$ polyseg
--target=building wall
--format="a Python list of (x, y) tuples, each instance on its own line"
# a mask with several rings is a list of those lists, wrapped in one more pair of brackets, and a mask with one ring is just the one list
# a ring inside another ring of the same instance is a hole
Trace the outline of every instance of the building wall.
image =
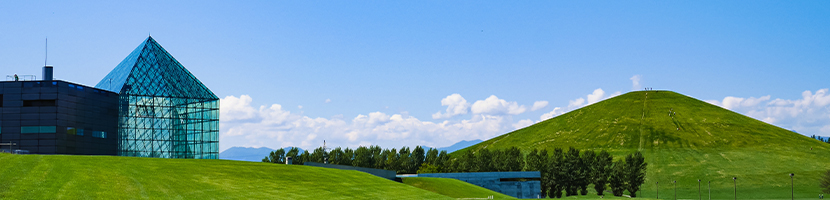
[(0, 93), (2, 100), (0, 106), (0, 143), (12, 142), (17, 144), (14, 149), (22, 149), (38, 154), (73, 154), (96, 155), (116, 155), (118, 144), (117, 124), (118, 110), (118, 95), (115, 93), (63, 81), (7, 81), (0, 83)]
[[(507, 195), (519, 198), (539, 198), (541, 194), (541, 184), (540, 180), (541, 176), (540, 172), (536, 171), (531, 171), (527, 172), (481, 172), (459, 173), (440, 173), (418, 174), (419, 177), (453, 178)], [(518, 181), (518, 179), (525, 179), (525, 181)]]

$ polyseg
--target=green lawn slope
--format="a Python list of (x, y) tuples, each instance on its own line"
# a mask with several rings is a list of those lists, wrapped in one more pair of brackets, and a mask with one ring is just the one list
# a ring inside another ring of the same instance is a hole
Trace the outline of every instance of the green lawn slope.
[(304, 166), (221, 160), (168, 159), (103, 156), (27, 155), (13, 155), (0, 153), (0, 199), (453, 199), (448, 197), (357, 171), (332, 169)]
[(486, 198), (492, 195), (494, 199), (516, 199), (513, 197), (509, 196), (456, 179), (442, 178), (418, 177), (409, 177), (403, 179), (403, 183), (409, 185), (443, 195), (455, 198)]
[[(607, 150), (618, 158), (636, 151), (643, 151), (649, 166), (643, 191), (638, 196), (653, 198), (657, 197), (657, 186), (655, 182), (659, 181), (660, 198), (674, 198), (674, 191), (670, 182), (677, 180), (677, 198), (698, 199), (698, 179), (702, 179), (701, 189), (703, 198), (707, 198), (707, 181), (711, 181), (712, 199), (734, 199), (734, 184), (732, 178), (736, 176), (738, 199), (779, 199), (790, 198), (790, 173), (795, 173), (795, 198), (817, 198), (820, 192), (818, 179), (821, 173), (830, 169), (830, 145), (687, 96), (668, 91), (640, 91), (628, 93), (593, 104), (516, 131), (505, 134), (453, 153), (457, 155), (465, 151), (476, 151), (483, 148), (502, 149), (515, 146), (526, 152), (532, 149), (577, 148), (583, 150)], [(670, 111), (675, 112), (674, 116), (669, 115)]]

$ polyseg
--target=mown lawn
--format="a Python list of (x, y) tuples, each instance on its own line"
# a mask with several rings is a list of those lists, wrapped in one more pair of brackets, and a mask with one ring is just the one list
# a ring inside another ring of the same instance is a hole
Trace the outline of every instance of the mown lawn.
[(453, 199), (448, 197), (425, 190), (356, 171), (331, 169), (296, 165), (283, 165), (240, 161), (144, 158), (107, 156), (31, 155), (20, 155), (0, 154), (0, 199)]

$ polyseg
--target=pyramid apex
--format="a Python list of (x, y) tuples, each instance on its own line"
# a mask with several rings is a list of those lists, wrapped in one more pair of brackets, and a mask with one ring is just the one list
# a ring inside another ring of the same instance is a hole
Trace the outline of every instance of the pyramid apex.
[(122, 94), (126, 93), (172, 97), (181, 97), (203, 99), (219, 99), (215, 95), (194, 76), (159, 44), (149, 35), (148, 38), (143, 42), (94, 87)]

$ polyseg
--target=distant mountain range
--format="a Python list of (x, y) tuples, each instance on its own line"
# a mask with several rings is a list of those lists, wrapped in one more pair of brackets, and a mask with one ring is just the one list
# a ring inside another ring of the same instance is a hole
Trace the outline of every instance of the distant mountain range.
[[(219, 157), (220, 159), (231, 160), (246, 161), (259, 162), (271, 152), (276, 150), (265, 147), (256, 148), (250, 147), (232, 147), (222, 152), (221, 152)], [(478, 139), (469, 141), (464, 140), (447, 147), (436, 148), (440, 151), (445, 150), (450, 153), (479, 143), (483, 141)], [(291, 147), (282, 148), (287, 152)], [(300, 152), (303, 152), (304, 150), (300, 148)]]
[(472, 140), (470, 141), (464, 140), (456, 143), (450, 146), (446, 147), (436, 148), (440, 151), (439, 152), (446, 149), (447, 153), (451, 153), (457, 150), (459, 150), (482, 142), (482, 140), (476, 139), (477, 140)]

